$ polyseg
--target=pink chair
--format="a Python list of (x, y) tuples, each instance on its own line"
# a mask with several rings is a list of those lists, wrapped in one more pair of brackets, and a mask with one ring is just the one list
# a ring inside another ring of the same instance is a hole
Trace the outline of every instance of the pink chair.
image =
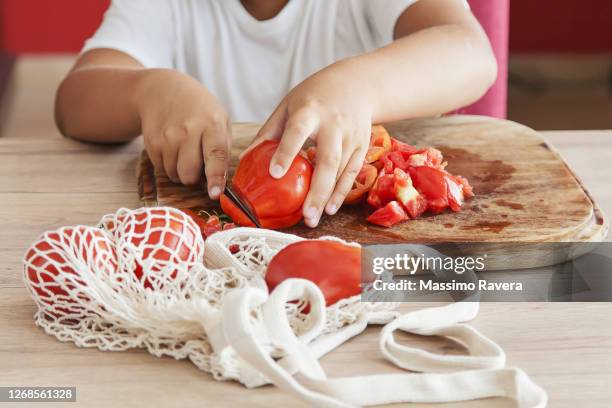
[(491, 42), (498, 64), (498, 76), (496, 82), (491, 88), (480, 100), (469, 106), (459, 109), (456, 113), (480, 115), (490, 116), (500, 118), (506, 118), (507, 94), (507, 77), (509, 18), (509, 0), (468, 0), (474, 14), (485, 30)]

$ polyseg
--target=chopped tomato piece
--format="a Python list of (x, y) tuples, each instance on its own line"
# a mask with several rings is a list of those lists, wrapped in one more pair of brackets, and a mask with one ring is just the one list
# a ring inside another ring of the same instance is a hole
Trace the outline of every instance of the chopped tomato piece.
[(389, 174), (393, 172), (394, 166), (393, 162), (390, 159), (386, 153), (379, 161), (381, 164), (381, 170)]
[(375, 182), (378, 174), (378, 170), (373, 166), (369, 164), (364, 164), (364, 165), (357, 176), (354, 182), (352, 190), (348, 193), (344, 200), (344, 204), (355, 204), (361, 202), (366, 195), (369, 191)]
[(459, 175), (452, 176), (462, 187), (463, 194), (466, 199), (474, 196), (473, 190), (472, 186), (469, 183), (467, 179)]
[(398, 223), (408, 219), (408, 216), (400, 204), (396, 201), (391, 201), (384, 206), (384, 207), (377, 210), (367, 218), (367, 221), (374, 224), (385, 227), (390, 227)]
[(367, 163), (371, 163), (375, 161), (380, 159), (385, 153), (385, 151), (383, 147), (379, 146), (370, 146), (366, 154), (365, 161)]
[(393, 174), (386, 174), (383, 169), (380, 173), (368, 195), (367, 202), (372, 206), (378, 208), (385, 206), (389, 202), (395, 199), (394, 188), (394, 178)]
[(388, 153), (387, 152), (386, 156), (391, 163), (393, 164), (393, 168), (400, 168), (398, 169), (406, 170), (408, 166), (408, 164), (406, 161), (402, 152), (393, 151)]
[(441, 152), (439, 150), (429, 147), (431, 148), (422, 149), (415, 152), (409, 154), (407, 161), (409, 165), (415, 167), (419, 166), (440, 167), (442, 166), (443, 157)]
[(446, 173), (442, 170), (427, 166), (419, 166), (411, 169), (410, 171), (414, 185), (428, 200), (443, 198), (447, 196)]
[(426, 166), (412, 167), (410, 171), (415, 188), (427, 199), (429, 209), (435, 213), (441, 213), (448, 205), (448, 187), (446, 181), (447, 172), (436, 168)]
[(403, 206), (410, 216), (413, 219), (417, 218), (425, 212), (427, 208), (427, 202), (423, 196), (414, 188), (410, 176), (400, 169), (398, 168), (394, 170), (394, 192), (397, 200)]
[(206, 238), (213, 234), (222, 230), (222, 228), (220, 220), (218, 216), (214, 215), (210, 216), (210, 218), (209, 216), (204, 225), (204, 228), (202, 228), (202, 232)]
[(370, 145), (373, 146), (383, 147), (384, 152), (388, 152), (392, 150), (393, 147), (390, 135), (384, 127), (380, 125), (373, 125), (371, 132), (371, 140)]
[(411, 167), (426, 166), (428, 162), (428, 160), (427, 153), (425, 152), (419, 152), (421, 153), (416, 153), (409, 156), (408, 163)]
[(430, 147), (426, 149), (426, 154), (428, 163), (429, 163), (435, 167), (439, 166), (442, 164), (443, 160), (443, 156), (441, 152), (439, 150), (432, 147)]
[(376, 168), (379, 173), (384, 167), (384, 165), (381, 160), (377, 160), (377, 161), (370, 163), (370, 164)]
[(392, 148), (393, 151), (398, 151), (405, 152), (411, 154), (415, 153), (420, 149), (418, 149), (413, 146), (393, 138), (391, 138)]
[(456, 212), (460, 211), (462, 204), (463, 206), (464, 198), (462, 187), (461, 184), (457, 182), (451, 177), (447, 175), (446, 180), (448, 191), (448, 197), (449, 205), (452, 210)]
[(403, 203), (404, 207), (412, 219), (415, 219), (421, 216), (428, 208), (428, 204), (426, 199), (419, 193), (415, 198), (404, 204)]
[(448, 206), (448, 201), (447, 197), (440, 197), (442, 198), (430, 199), (432, 200), (427, 200), (427, 207), (430, 212), (434, 214), (439, 214), (445, 211)]

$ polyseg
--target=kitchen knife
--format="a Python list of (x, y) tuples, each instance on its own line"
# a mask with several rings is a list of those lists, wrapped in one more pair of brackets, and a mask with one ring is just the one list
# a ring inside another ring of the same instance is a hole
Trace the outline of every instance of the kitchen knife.
[(242, 211), (257, 228), (261, 228), (261, 225), (257, 217), (247, 204), (241, 199), (239, 195), (235, 193), (231, 187), (226, 185), (224, 192), (227, 197)]

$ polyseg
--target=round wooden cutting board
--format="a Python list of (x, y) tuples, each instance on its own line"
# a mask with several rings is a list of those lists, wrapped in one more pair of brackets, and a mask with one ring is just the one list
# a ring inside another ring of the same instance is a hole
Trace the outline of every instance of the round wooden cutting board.
[[(345, 206), (334, 216), (324, 216), (316, 230), (301, 224), (286, 231), (291, 233), (312, 238), (328, 235), (362, 243), (437, 242), (508, 242), (521, 243), (575, 241), (601, 241), (607, 232), (609, 222), (583, 186), (556, 151), (536, 131), (513, 122), (475, 116), (454, 116), (441, 118), (405, 121), (385, 125), (393, 137), (417, 146), (434, 146), (443, 152), (450, 173), (466, 176), (473, 186), (476, 196), (467, 202), (460, 213), (447, 212), (439, 215), (425, 215), (422, 219), (407, 221), (391, 228), (377, 227), (366, 222), (365, 218), (372, 210), (365, 205), (353, 207)], [(155, 174), (148, 158), (143, 151), (139, 167), (140, 198), (148, 205), (163, 205), (219, 211), (218, 203), (210, 201), (200, 189), (173, 184), (163, 175)], [(238, 155), (249, 143), (260, 126), (253, 124), (236, 124), (233, 128), (234, 142), (232, 154), (232, 169), (236, 167)]]

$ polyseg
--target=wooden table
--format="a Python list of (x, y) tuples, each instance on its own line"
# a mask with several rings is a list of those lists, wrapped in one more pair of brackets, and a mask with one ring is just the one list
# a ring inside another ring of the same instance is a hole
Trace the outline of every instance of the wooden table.
[[(26, 65), (18, 74), (17, 81), (22, 85), (27, 79), (35, 81), (34, 91), (20, 92), (14, 99), (0, 142), (0, 334), (0, 386), (77, 386), (78, 402), (64, 404), (69, 407), (130, 407), (175, 406), (187, 407), (226, 406), (304, 406), (301, 402), (272, 387), (249, 391), (235, 383), (218, 383), (186, 361), (154, 357), (140, 350), (114, 353), (76, 347), (46, 335), (33, 324), (34, 306), (23, 286), (21, 259), (28, 245), (43, 231), (70, 224), (93, 224), (105, 213), (114, 212), (118, 207), (138, 207), (135, 177), (135, 164), (142, 145), (140, 140), (128, 145), (107, 147), (87, 145), (62, 138), (55, 129), (50, 115), (54, 82), (37, 79)], [(549, 393), (552, 407), (610, 407), (612, 393), (612, 304), (485, 303), (473, 324), (506, 350), (510, 366), (520, 366)], [(545, 132), (545, 136), (558, 148), (608, 214), (612, 214), (612, 190), (609, 185), (612, 174), (612, 130), (606, 131)], [(395, 370), (375, 351), (378, 329), (374, 328), (324, 358), (323, 363), (330, 376), (390, 372)], [(448, 354), (459, 351), (457, 345), (434, 339), (425, 341), (414, 336), (405, 336), (406, 341), (422, 344), (429, 349)], [(513, 407), (508, 400), (490, 399), (449, 405), (453, 407)], [(63, 404), (53, 403), (48, 406), (59, 407)]]

